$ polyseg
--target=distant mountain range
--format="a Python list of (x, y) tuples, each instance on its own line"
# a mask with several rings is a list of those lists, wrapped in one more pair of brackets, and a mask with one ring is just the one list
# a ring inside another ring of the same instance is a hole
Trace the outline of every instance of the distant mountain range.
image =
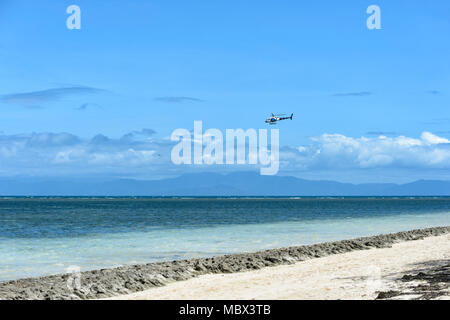
[(382, 183), (353, 184), (330, 181), (315, 181), (286, 176), (263, 176), (253, 172), (238, 172), (225, 175), (213, 173), (185, 174), (179, 177), (161, 180), (148, 180), (118, 179), (112, 180), (78, 179), (10, 178), (0, 178), (0, 195), (5, 196), (21, 195), (26, 196), (165, 196), (450, 196), (450, 181), (422, 180), (404, 184)]

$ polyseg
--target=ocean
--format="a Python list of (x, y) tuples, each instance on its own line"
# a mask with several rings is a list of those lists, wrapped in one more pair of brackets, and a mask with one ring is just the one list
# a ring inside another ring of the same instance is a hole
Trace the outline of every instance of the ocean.
[(363, 197), (325, 198), (321, 197), (275, 198), (75, 198), (62, 197), (54, 198), (30, 198), (10, 197), (0, 199), (0, 281), (62, 273), (75, 266), (83, 271), (130, 264), (211, 256), (317, 243), (429, 227), (450, 225), (450, 197)]

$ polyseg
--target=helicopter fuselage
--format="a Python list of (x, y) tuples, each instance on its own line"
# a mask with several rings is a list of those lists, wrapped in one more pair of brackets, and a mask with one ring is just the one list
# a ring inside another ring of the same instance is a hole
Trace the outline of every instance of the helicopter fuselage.
[(266, 119), (265, 122), (272, 125), (277, 123), (278, 121), (283, 120), (289, 119), (292, 120), (293, 118), (293, 114), (292, 112), (291, 116), (287, 117), (278, 117), (274, 115), (272, 115), (272, 117)]

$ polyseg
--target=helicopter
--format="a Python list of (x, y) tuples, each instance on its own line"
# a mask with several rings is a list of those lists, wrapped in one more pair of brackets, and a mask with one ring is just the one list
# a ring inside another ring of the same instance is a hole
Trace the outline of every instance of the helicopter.
[(275, 115), (272, 112), (271, 117), (270, 117), (265, 120), (266, 123), (273, 125), (277, 123), (278, 121), (283, 120), (289, 119), (292, 120), (293, 118), (293, 113), (289, 116), (285, 117), (281, 117), (285, 114)]

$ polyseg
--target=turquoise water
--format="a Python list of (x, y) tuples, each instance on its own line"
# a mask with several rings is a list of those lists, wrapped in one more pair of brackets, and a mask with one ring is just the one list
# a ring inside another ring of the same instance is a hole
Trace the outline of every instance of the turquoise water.
[(0, 198), (0, 281), (65, 272), (69, 266), (78, 266), (84, 270), (155, 261), (181, 259), (242, 252), (352, 238), (362, 236), (401, 231), (417, 228), (450, 225), (450, 198), (446, 197), (427, 198), (289, 198), (219, 199), (199, 198), (193, 199), (155, 198)]

